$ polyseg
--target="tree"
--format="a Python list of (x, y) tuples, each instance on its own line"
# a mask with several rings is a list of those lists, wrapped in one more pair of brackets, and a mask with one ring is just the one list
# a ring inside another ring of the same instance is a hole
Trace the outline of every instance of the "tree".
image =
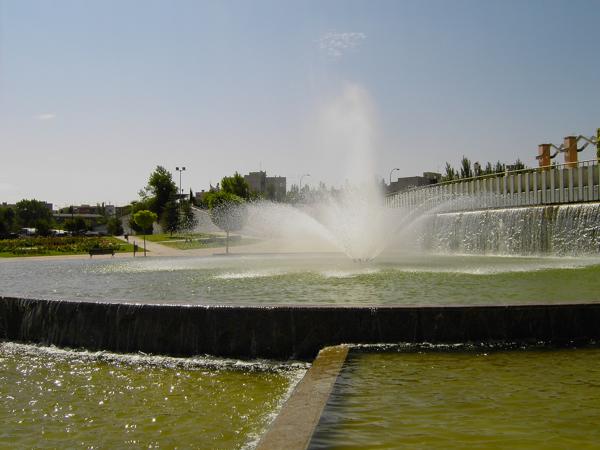
[(464, 154), (461, 160), (461, 166), (460, 170), (461, 178), (470, 178), (474, 175), (473, 174), (471, 167), (471, 162)]
[(85, 221), (82, 217), (77, 217), (75, 218), (67, 219), (64, 225), (64, 229), (73, 233), (74, 234), (80, 234), (90, 229), (91, 228), (89, 223)]
[(525, 164), (519, 159), (521, 158), (517, 158), (517, 159), (513, 165), (513, 170), (522, 170), (526, 168)]
[(294, 184), (290, 185), (290, 189), (286, 194), (286, 202), (289, 203), (297, 203), (300, 199), (300, 193), (298, 185)]
[(243, 198), (227, 192), (219, 191), (221, 192), (209, 193), (207, 202), (209, 207), (211, 219), (216, 226), (226, 232), (226, 253), (229, 253), (229, 236), (230, 232), (240, 230), (244, 225), (246, 217), (246, 211)]
[(455, 179), (456, 177), (456, 172), (454, 168), (447, 162), (446, 161), (445, 171), (445, 175), (443, 178), (444, 181), (451, 181)]
[(198, 220), (193, 210), (191, 202), (183, 202), (181, 205), (181, 220), (180, 227), (184, 230), (190, 232), (194, 230), (198, 224)]
[(174, 200), (170, 200), (165, 206), (161, 218), (161, 225), (164, 231), (169, 232), (171, 236), (180, 229), (180, 215), (179, 206)]
[(250, 196), (250, 189), (248, 184), (242, 176), (236, 171), (232, 177), (223, 177), (221, 181), (221, 189), (223, 192), (235, 195), (245, 200), (248, 200)]
[(35, 223), (35, 225), (36, 231), (39, 236), (50, 236), (51, 233), (52, 223), (50, 220), (44, 219), (38, 219)]
[(146, 256), (146, 240), (145, 238), (147, 230), (151, 229), (153, 224), (158, 218), (157, 214), (151, 211), (147, 210), (143, 210), (136, 212), (133, 216), (133, 220), (141, 229), (145, 230), (143, 240), (144, 238), (144, 256)]
[(52, 211), (50, 210), (45, 202), (32, 199), (33, 200), (21, 200), (15, 205), (18, 224), (22, 227), (32, 228), (36, 228), (38, 234), (44, 236), (50, 235), (50, 230), (54, 222), (53, 221)]
[(144, 231), (135, 221), (133, 217), (136, 212), (143, 210), (149, 210), (149, 201), (147, 198), (139, 201), (132, 201), (128, 208), (129, 210), (129, 217), (128, 224), (131, 229), (137, 233), (143, 233)]
[(107, 225), (107, 229), (108, 233), (114, 236), (124, 235), (124, 230), (120, 219), (116, 217), (113, 217), (108, 220)]
[(8, 207), (0, 206), (0, 237), (8, 236), (11, 233), (17, 231), (18, 227), (16, 214), (14, 209), (12, 207)]
[(157, 166), (150, 176), (146, 189), (140, 192), (142, 199), (147, 201), (147, 205), (149, 210), (161, 216), (167, 202), (174, 199), (177, 194), (177, 187), (172, 178), (172, 174), (163, 167), (161, 166)]
[(52, 213), (45, 202), (32, 199), (33, 200), (24, 200), (26, 199), (20, 201), (15, 205), (18, 219), (21, 227), (35, 227), (39, 221), (45, 221), (49, 224), (52, 223)]

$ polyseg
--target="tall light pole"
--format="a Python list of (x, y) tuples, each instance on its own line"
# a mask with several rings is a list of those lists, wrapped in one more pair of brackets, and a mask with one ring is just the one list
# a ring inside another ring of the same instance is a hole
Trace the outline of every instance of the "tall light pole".
[(391, 187), (391, 181), (392, 173), (397, 170), (401, 170), (398, 168), (394, 168), (390, 171), (389, 180), (389, 184)]
[(304, 174), (300, 176), (299, 186), (299, 190), (301, 191), (302, 185), (302, 179), (307, 176), (310, 176), (310, 174), (306, 173), (308, 174)]
[(179, 173), (179, 193), (181, 197), (182, 191), (181, 184), (181, 180), (182, 172), (186, 170), (186, 168), (184, 167), (176, 167), (176, 171), (180, 172)]

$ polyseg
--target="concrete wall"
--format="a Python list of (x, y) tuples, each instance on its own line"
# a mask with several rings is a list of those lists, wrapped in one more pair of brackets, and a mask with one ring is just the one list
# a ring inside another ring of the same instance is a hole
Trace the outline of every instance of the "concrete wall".
[(312, 359), (322, 347), (344, 343), (390, 343), (521, 342), (528, 343), (542, 341), (559, 345), (600, 339), (600, 304), (494, 306), (382, 307), (250, 306), (246, 307), (232, 306), (143, 305), (95, 302), (43, 300), (0, 297), (0, 339), (115, 352), (140, 352), (180, 356), (209, 354), (218, 356), (242, 358), (289, 358)]

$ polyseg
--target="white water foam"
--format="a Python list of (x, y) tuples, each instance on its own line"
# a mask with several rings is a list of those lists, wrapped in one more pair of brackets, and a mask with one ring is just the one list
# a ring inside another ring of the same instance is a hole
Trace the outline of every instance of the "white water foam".
[(248, 279), (261, 278), (272, 277), (282, 275), (289, 273), (282, 270), (262, 270), (260, 271), (232, 272), (227, 272), (219, 274), (214, 276), (215, 279), (228, 280)]
[(356, 269), (342, 270), (330, 270), (319, 272), (319, 274), (325, 278), (351, 278), (364, 275), (370, 275), (379, 273), (381, 269), (371, 267), (369, 268)]
[(125, 364), (135, 366), (152, 366), (170, 368), (195, 369), (200, 368), (220, 370), (265, 371), (280, 372), (293, 372), (298, 371), (302, 374), (311, 365), (300, 361), (286, 362), (260, 359), (247, 361), (228, 358), (219, 358), (210, 356), (178, 357), (145, 354), (141, 352), (134, 354), (120, 354), (103, 351), (74, 350), (66, 348), (9, 342), (0, 342), (0, 350), (5, 353), (36, 356), (41, 355), (46, 355), (53, 358), (69, 360), (74, 359), (81, 361), (95, 362), (99, 361), (117, 364)]

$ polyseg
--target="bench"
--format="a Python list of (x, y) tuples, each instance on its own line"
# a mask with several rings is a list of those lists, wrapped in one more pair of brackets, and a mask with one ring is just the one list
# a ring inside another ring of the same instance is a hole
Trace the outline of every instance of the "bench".
[(105, 255), (109, 254), (113, 256), (114, 258), (114, 249), (104, 248), (92, 248), (88, 251), (91, 259), (93, 255)]

